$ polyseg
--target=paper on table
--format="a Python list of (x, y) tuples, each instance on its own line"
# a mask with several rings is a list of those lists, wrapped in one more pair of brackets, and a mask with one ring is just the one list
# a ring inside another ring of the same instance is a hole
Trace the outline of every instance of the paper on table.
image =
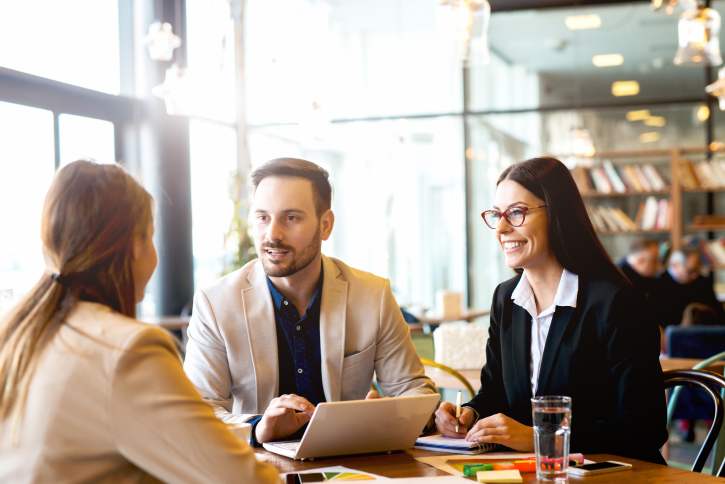
[(523, 481), (521, 474), (518, 470), (499, 470), (497, 471), (486, 471), (477, 473), (477, 479), (479, 483), (522, 483)]
[[(321, 472), (327, 474), (348, 474), (344, 476), (338, 475), (332, 477), (328, 476), (328, 480), (350, 481), (367, 480), (388, 480), (389, 478), (371, 473), (348, 468), (343, 466), (333, 466), (329, 467), (326, 467), (295, 472), (295, 474), (317, 473)], [(283, 479), (286, 474), (282, 474)]]
[[(426, 464), (453, 475), (464, 478), (463, 473), (446, 464), (446, 460), (457, 459), (471, 459), (471, 455), (462, 455), (446, 455), (426, 457), (415, 457), (415, 459)], [(494, 460), (522, 460), (535, 459), (535, 455), (531, 453), (503, 452), (492, 452), (492, 453), (476, 455), (475, 460), (489, 459)], [(585, 460), (585, 464), (593, 463), (593, 461)]]
[(393, 484), (471, 484), (471, 481), (467, 479), (450, 476), (434, 476), (432, 477), (402, 478), (392, 479), (396, 482)]

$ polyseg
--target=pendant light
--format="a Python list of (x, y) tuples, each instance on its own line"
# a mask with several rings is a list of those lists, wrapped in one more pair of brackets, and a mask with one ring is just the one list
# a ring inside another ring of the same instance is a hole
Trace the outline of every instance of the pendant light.
[(149, 35), (143, 38), (143, 44), (147, 46), (152, 59), (159, 61), (169, 61), (172, 59), (174, 50), (181, 45), (181, 38), (173, 33), (171, 24), (167, 23), (163, 23), (156, 21), (149, 26)]
[(677, 66), (716, 66), (722, 63), (719, 44), (719, 34), (721, 22), (720, 15), (714, 10), (700, 5), (682, 12), (678, 23), (679, 47), (674, 62)]
[(185, 69), (180, 68), (175, 64), (166, 70), (164, 83), (153, 88), (151, 93), (160, 98), (164, 99), (168, 115), (177, 115), (181, 116), (190, 114), (190, 107), (191, 89), (189, 77)]
[(487, 64), (491, 61), (488, 47), (487, 34), (491, 11), (490, 5), (487, 0), (443, 0), (438, 9), (439, 27), (445, 31), (446, 35), (454, 35), (459, 58), (466, 64)]
[(650, 6), (651, 10), (655, 11), (659, 11), (664, 10), (669, 16), (674, 12), (674, 7), (679, 5), (687, 9), (694, 7), (696, 5), (696, 1), (692, 0), (652, 0)]
[(707, 93), (713, 96), (718, 97), (720, 110), (725, 112), (725, 68), (720, 68), (718, 74), (718, 79), (713, 83), (707, 86), (705, 89)]
[(592, 138), (588, 130), (581, 128), (571, 130), (567, 144), (570, 150), (570, 154), (571, 154), (577, 157), (593, 157), (595, 153)]

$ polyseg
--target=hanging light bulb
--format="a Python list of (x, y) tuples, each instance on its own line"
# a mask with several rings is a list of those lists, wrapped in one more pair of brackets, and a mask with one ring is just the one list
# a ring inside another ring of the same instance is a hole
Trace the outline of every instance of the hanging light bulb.
[(687, 10), (681, 14), (678, 24), (679, 46), (674, 62), (676, 65), (689, 66), (716, 66), (722, 63), (719, 44), (719, 34), (721, 22), (720, 15), (714, 10), (703, 6), (699, 6)]
[(487, 34), (491, 11), (490, 6), (487, 0), (443, 0), (438, 9), (439, 28), (447, 35), (454, 35), (459, 58), (467, 64), (488, 64), (490, 60), (487, 38)]
[(667, 15), (671, 15), (674, 11), (674, 7), (679, 5), (687, 9), (692, 8), (696, 6), (696, 0), (652, 0), (650, 7), (652, 11), (660, 11), (664, 10), (667, 14)]
[(181, 45), (181, 38), (172, 33), (172, 26), (168, 23), (163, 23), (156, 21), (149, 26), (149, 35), (143, 38), (143, 44), (148, 47), (151, 58), (158, 61), (168, 61), (172, 59), (174, 49)]
[(721, 68), (718, 72), (718, 79), (713, 83), (705, 87), (707, 93), (713, 96), (718, 97), (720, 110), (725, 112), (725, 68)]
[(191, 89), (189, 77), (185, 69), (180, 68), (175, 64), (166, 70), (165, 80), (163, 84), (157, 86), (152, 89), (152, 94), (160, 98), (164, 99), (168, 115), (187, 115), (191, 113), (189, 107), (191, 96)]
[(568, 144), (570, 151), (570, 153), (577, 157), (590, 157), (594, 156), (595, 152), (591, 136), (587, 129), (573, 129), (569, 135), (569, 140)]

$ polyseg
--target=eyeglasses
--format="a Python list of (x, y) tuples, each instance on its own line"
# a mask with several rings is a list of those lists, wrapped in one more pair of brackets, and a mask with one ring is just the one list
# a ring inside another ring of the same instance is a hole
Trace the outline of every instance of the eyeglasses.
[(530, 207), (517, 206), (511, 207), (503, 212), (492, 210), (485, 211), (481, 215), (484, 221), (489, 228), (494, 229), (496, 228), (502, 217), (505, 218), (508, 224), (513, 227), (518, 227), (524, 224), (526, 213), (530, 210), (546, 207), (546, 205)]

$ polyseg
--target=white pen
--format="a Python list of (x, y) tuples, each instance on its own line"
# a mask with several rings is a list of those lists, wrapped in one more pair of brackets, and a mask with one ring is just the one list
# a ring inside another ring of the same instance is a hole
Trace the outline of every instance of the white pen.
[(459, 430), (459, 420), (461, 412), (462, 396), (462, 392), (463, 391), (459, 390), (457, 395), (456, 412), (456, 424), (455, 431), (458, 432)]

